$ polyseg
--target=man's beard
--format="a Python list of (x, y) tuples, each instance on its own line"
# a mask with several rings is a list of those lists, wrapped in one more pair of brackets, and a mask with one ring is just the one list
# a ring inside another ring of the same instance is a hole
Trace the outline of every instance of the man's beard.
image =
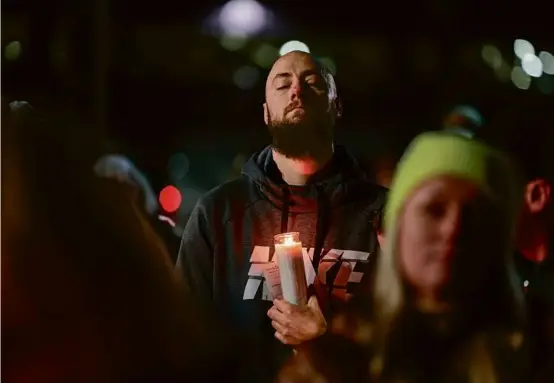
[(268, 119), (268, 128), (272, 138), (272, 147), (279, 153), (288, 158), (294, 159), (317, 158), (321, 152), (326, 150), (326, 146), (331, 145), (333, 138), (332, 120), (324, 121), (306, 121), (294, 122), (283, 120), (279, 121), (274, 119), (269, 114)]

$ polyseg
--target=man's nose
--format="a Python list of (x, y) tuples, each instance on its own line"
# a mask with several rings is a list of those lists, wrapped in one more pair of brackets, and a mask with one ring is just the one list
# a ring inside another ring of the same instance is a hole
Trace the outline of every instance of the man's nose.
[(303, 94), (303, 90), (302, 85), (299, 81), (295, 80), (291, 85), (290, 90), (290, 96), (291, 100), (301, 99)]

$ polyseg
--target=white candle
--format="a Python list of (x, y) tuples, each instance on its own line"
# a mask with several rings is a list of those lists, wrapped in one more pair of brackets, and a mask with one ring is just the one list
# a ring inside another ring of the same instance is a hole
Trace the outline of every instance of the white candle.
[(302, 245), (299, 239), (299, 233), (295, 232), (278, 234), (274, 237), (275, 241), (275, 254), (279, 269), (283, 298), (289, 303), (304, 306), (307, 302), (307, 286), (303, 256), (302, 251)]

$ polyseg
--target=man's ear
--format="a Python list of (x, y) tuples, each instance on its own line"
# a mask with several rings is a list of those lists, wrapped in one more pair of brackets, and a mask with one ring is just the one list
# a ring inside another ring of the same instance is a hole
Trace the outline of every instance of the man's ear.
[(528, 182), (525, 188), (524, 195), (524, 199), (528, 209), (532, 213), (539, 213), (545, 210), (546, 207), (550, 201), (552, 192), (550, 183), (547, 180), (539, 178)]
[(264, 121), (267, 126), (269, 122), (269, 114), (268, 110), (267, 103), (264, 103), (263, 105), (263, 109)]

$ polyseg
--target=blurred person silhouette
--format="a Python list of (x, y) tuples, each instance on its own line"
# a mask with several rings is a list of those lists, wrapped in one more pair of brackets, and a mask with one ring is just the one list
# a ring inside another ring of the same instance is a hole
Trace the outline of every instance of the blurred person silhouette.
[[(97, 179), (90, 170), (95, 156), (86, 152), (95, 137), (77, 139), (75, 130), (39, 121), (34, 114), (20, 109), (12, 113), (3, 99), (2, 109), (2, 381), (19, 383), (32, 382), (170, 382), (188, 381), (215, 368), (206, 366), (213, 352), (208, 334), (204, 338), (200, 318), (190, 313), (164, 247), (149, 225), (141, 208), (129, 199), (125, 185), (109, 180)], [(78, 151), (83, 156), (77, 157), (67, 154)]]
[(94, 172), (97, 176), (115, 180), (121, 183), (128, 185), (133, 199), (144, 209), (152, 226), (161, 237), (168, 248), (173, 264), (177, 259), (177, 254), (180, 242), (179, 238), (174, 232), (175, 223), (161, 210), (157, 200), (156, 194), (147, 178), (128, 157), (121, 154), (110, 153), (102, 156), (98, 159), (94, 165)]
[(517, 235), (515, 260), (522, 288), (525, 292), (534, 345), (533, 359), (538, 376), (542, 375), (545, 381), (550, 381), (554, 375), (554, 255), (552, 250), (554, 234), (554, 158), (552, 158), (554, 147), (554, 134), (552, 130), (554, 116), (551, 104), (532, 101), (532, 105), (518, 103), (517, 106), (512, 105), (505, 111), (500, 113), (490, 126), (476, 137), (500, 147), (510, 153), (520, 166), (524, 174), (523, 203), (520, 211)]
[(97, 176), (108, 178), (112, 178), (120, 182), (130, 184), (136, 188), (141, 192), (144, 205), (144, 210), (150, 215), (154, 215), (158, 212), (159, 208), (156, 195), (146, 177), (135, 165), (128, 157), (120, 154), (106, 154), (98, 159), (94, 166), (94, 171)]
[[(313, 341), (327, 330), (326, 316), (353, 295), (366, 292), (373, 259), (378, 246), (375, 230), (368, 224), (381, 209), (385, 195), (385, 189), (369, 182), (353, 157), (342, 147), (333, 143), (333, 128), (342, 111), (335, 82), (331, 74), (309, 54), (295, 51), (278, 58), (267, 77), (263, 110), (264, 120), (272, 137), (272, 144), (250, 158), (243, 167), (241, 177), (213, 189), (199, 200), (184, 230), (177, 267), (188, 289), (197, 297), (199, 305), (226, 324), (229, 333), (236, 336), (234, 355), (238, 366), (236, 380), (242, 382), (258, 382), (273, 381), (282, 364), (292, 355), (293, 349)], [(299, 231), (302, 244), (306, 247), (305, 258), (309, 283), (314, 293), (305, 307), (290, 304), (273, 296), (264, 279), (263, 269), (273, 264), (274, 236), (279, 233)]]
[(340, 382), (367, 381), (390, 382), (525, 382), (528, 366), (523, 299), (518, 285), (511, 254), (512, 236), (521, 199), (521, 184), (512, 162), (502, 153), (479, 142), (445, 132), (430, 132), (418, 136), (407, 149), (397, 168), (385, 208), (385, 240), (381, 256), (378, 258), (372, 297), (333, 319), (330, 332), (314, 347), (302, 350), (281, 373), (281, 382)]

